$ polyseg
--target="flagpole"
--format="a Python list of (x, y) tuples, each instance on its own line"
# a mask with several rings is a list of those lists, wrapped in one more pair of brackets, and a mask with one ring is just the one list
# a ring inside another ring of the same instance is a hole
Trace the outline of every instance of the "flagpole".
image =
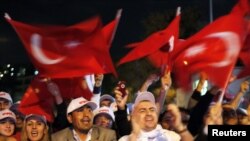
[[(176, 47), (175, 43), (177, 42), (174, 40), (180, 40), (178, 39), (177, 39), (173, 36), (171, 36), (169, 40), (169, 44), (171, 50), (171, 47), (173, 50), (175, 45)], [(168, 57), (167, 64), (170, 70), (170, 72), (173, 67), (172, 64), (174, 64), (170, 62), (171, 57), (171, 53), (168, 53)], [(179, 5), (176, 10), (176, 16), (179, 16), (181, 13), (181, 8)], [(179, 38), (179, 34), (178, 32), (178, 36)]]
[(116, 32), (120, 19), (122, 13), (122, 9), (119, 9), (116, 14), (116, 20), (117, 22), (114, 28), (111, 38), (109, 42), (109, 44), (110, 46), (112, 42)]
[(223, 86), (222, 91), (219, 98), (218, 102), (222, 104), (223, 103), (223, 99), (227, 88), (229, 82), (232, 76), (234, 67), (236, 63), (236, 60), (233, 66), (232, 64), (229, 74), (228, 72), (228, 74), (225, 85)]
[(213, 21), (213, 0), (209, 0), (209, 11), (210, 23), (214, 22)]

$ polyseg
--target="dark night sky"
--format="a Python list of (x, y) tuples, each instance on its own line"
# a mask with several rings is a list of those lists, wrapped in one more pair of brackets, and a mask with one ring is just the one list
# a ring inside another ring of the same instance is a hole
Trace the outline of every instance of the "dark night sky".
[[(123, 8), (123, 11), (119, 26), (111, 49), (113, 53), (118, 54), (120, 50), (118, 47), (120, 47), (131, 42), (138, 41), (144, 32), (140, 21), (147, 16), (151, 12), (167, 9), (171, 9), (175, 10), (177, 6), (181, 6), (183, 10), (188, 7), (198, 7), (204, 14), (202, 18), (208, 22), (209, 20), (209, 0), (135, 0), (131, 1), (127, 0), (0, 0), (0, 5), (0, 65), (9, 63), (20, 64), (25, 64), (30, 63), (29, 59), (18, 37), (12, 28), (4, 19), (4, 12), (7, 12), (14, 20), (30, 23), (68, 25), (74, 24), (96, 14), (101, 14), (104, 25), (114, 18), (117, 9)], [(213, 0), (214, 18), (221, 16), (229, 12), (234, 4), (236, 3), (236, 0)]]

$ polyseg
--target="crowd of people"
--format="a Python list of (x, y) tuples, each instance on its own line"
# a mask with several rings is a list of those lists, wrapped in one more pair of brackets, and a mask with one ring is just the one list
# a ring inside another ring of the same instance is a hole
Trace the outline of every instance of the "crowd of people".
[[(129, 108), (128, 101), (129, 95), (133, 95), (128, 90), (122, 91), (118, 86), (114, 88), (113, 94), (101, 94), (102, 83), (104, 76), (103, 74), (95, 75), (95, 84), (93, 90), (93, 97), (88, 101), (84, 96), (73, 98), (68, 102), (61, 97), (59, 87), (51, 80), (47, 82), (49, 92), (54, 96), (57, 107), (54, 123), (47, 122), (46, 116), (33, 113), (25, 115), (18, 110), (19, 102), (13, 103), (12, 99), (9, 93), (4, 92), (0, 92), (0, 141), (88, 141), (92, 140), (107, 141), (179, 141), (207, 141), (208, 125), (250, 125), (250, 106), (243, 108), (239, 106), (243, 95), (247, 93), (249, 89), (249, 82), (246, 80), (241, 83), (239, 92), (229, 101), (225, 102), (218, 100), (223, 96), (219, 88), (213, 86), (203, 96), (201, 93), (204, 83), (208, 79), (201, 75), (199, 82), (190, 99), (191, 106), (188, 108), (179, 107), (175, 102), (166, 103), (166, 96), (168, 92), (172, 87), (172, 79), (169, 71), (160, 76), (154, 74), (150, 75), (138, 90), (133, 101), (132, 108)], [(149, 91), (149, 87), (157, 81), (160, 82), (160, 89), (157, 94), (153, 92)]]

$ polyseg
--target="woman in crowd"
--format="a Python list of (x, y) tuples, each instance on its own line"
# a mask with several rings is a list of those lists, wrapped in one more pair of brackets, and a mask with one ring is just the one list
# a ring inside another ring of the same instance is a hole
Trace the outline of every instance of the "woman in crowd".
[(46, 117), (41, 115), (32, 114), (25, 116), (24, 125), (22, 131), (21, 137), (21, 141), (50, 141), (49, 128), (47, 124)]
[(0, 140), (3, 141), (15, 141), (15, 137), (14, 139), (12, 136), (14, 132), (15, 127), (16, 117), (14, 113), (8, 109), (6, 109), (1, 111), (0, 112)]

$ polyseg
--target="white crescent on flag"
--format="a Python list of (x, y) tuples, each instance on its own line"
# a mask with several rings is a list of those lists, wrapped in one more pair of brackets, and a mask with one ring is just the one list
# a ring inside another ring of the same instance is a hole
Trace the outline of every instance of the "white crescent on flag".
[(51, 59), (49, 58), (42, 52), (41, 47), (41, 36), (38, 34), (32, 34), (31, 37), (31, 51), (35, 59), (42, 64), (50, 65), (59, 63), (60, 62), (66, 58), (64, 57), (57, 58), (55, 59)]
[[(222, 67), (227, 66), (232, 62), (232, 58), (233, 58), (238, 54), (240, 47), (240, 41), (239, 37), (236, 33), (232, 32), (217, 32), (219, 33), (214, 33), (207, 36), (204, 38), (213, 38), (215, 37), (220, 39), (224, 42), (226, 50), (225, 49), (226, 54), (224, 58), (220, 61), (215, 63), (210, 64), (211, 66), (218, 67)], [(200, 43), (202, 44), (197, 44), (189, 48), (186, 52), (184, 56), (189, 57), (191, 57), (201, 53), (205, 51), (207, 48), (204, 43)]]
[(169, 40), (169, 43), (170, 47), (169, 52), (173, 51), (174, 47), (174, 36), (172, 35)]
[(216, 63), (210, 64), (213, 66), (218, 67), (222, 67), (227, 66), (232, 62), (232, 58), (236, 58), (234, 57), (239, 53), (240, 49), (240, 39), (238, 35), (236, 33), (232, 32), (221, 32), (213, 34), (212, 34), (206, 37), (215, 37), (219, 38), (223, 41), (224, 41), (226, 49), (226, 55), (222, 61)]

